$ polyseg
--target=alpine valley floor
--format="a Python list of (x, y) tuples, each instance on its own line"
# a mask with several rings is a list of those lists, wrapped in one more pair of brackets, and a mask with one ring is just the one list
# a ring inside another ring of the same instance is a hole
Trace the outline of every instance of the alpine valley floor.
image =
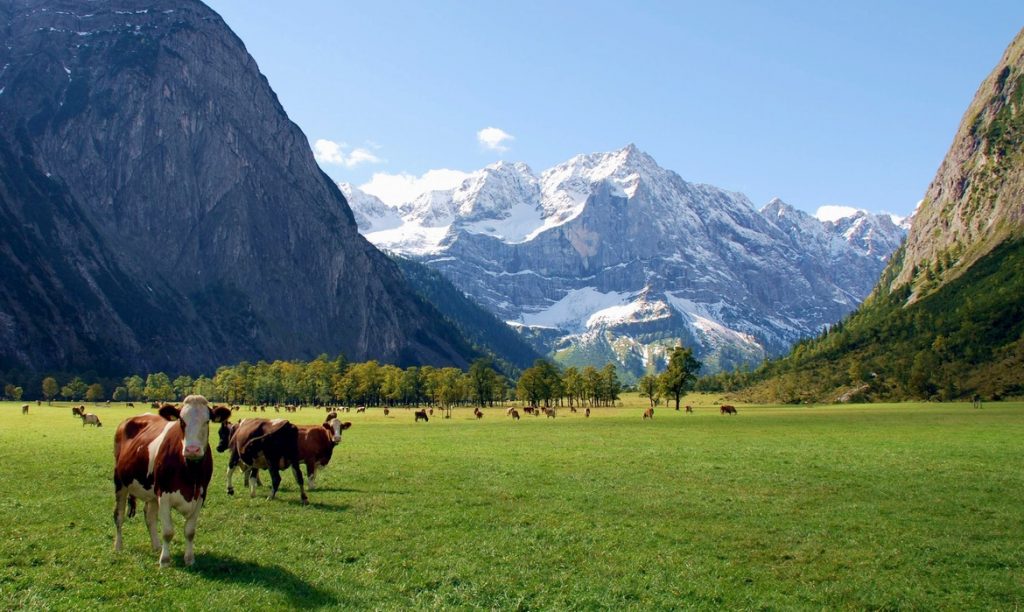
[[(182, 568), (181, 518), (176, 516), (173, 567), (159, 571), (140, 514), (125, 524), (125, 551), (113, 553), (112, 437), (118, 421), (138, 410), (90, 405), (105, 426), (85, 428), (64, 403), (36, 406), (22, 416), (20, 402), (0, 403), (0, 461), (6, 468), (0, 504), (0, 607), (5, 609), (244, 608), (300, 608), (697, 609), (810, 608), (1020, 609), (1024, 604), (1024, 402), (994, 403), (977, 410), (964, 403), (797, 407), (739, 405), (736, 417), (719, 415), (715, 396), (689, 396), (695, 415), (659, 407), (652, 422), (640, 419), (646, 400), (627, 394), (624, 407), (595, 409), (591, 419), (562, 408), (555, 420), (525, 416), (514, 423), (499, 408), (489, 408), (478, 422), (468, 408), (456, 409), (452, 418), (414, 424), (412, 410), (343, 415), (354, 423), (304, 508), (289, 473), (276, 501), (224, 494), (225, 455), (215, 455), (215, 474), (197, 533), (195, 566)], [(309, 408), (288, 417), (299, 423), (318, 423), (324, 414)]]

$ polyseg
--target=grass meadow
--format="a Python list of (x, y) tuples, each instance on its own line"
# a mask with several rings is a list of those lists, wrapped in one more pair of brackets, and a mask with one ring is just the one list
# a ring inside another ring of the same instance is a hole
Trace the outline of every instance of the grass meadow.
[[(182, 523), (177, 513), (172, 568), (159, 571), (140, 513), (125, 523), (125, 550), (113, 553), (112, 437), (119, 420), (141, 411), (103, 405), (88, 408), (103, 420), (103, 428), (83, 427), (66, 403), (35, 406), (22, 416), (19, 403), (0, 403), (0, 609), (241, 609), (267, 608), (722, 609), (1021, 609), (1024, 605), (1024, 404), (901, 404), (811, 407), (738, 405), (738, 416), (720, 416), (711, 396), (690, 398), (695, 415), (659, 408), (652, 422), (640, 419), (645, 400), (632, 395), (621, 409), (596, 409), (590, 419), (562, 408), (556, 420), (526, 416), (516, 424), (495, 407), (478, 422), (468, 408), (454, 410), (453, 419), (414, 423), (412, 410), (343, 415), (354, 423), (304, 508), (289, 472), (276, 501), (249, 497), (242, 486), (233, 498), (224, 494), (225, 455), (215, 454), (215, 473), (196, 537), (196, 564), (184, 569)], [(289, 418), (298, 423), (319, 422), (325, 413), (308, 408)]]

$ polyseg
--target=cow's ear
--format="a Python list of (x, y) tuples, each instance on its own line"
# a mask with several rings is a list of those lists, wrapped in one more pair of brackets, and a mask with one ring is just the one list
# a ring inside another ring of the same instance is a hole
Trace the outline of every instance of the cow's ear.
[(165, 404), (159, 408), (159, 415), (165, 419), (169, 421), (179, 420), (180, 416), (180, 412), (178, 408), (170, 404)]
[(332, 411), (326, 415), (325, 422), (333, 419), (337, 419), (338, 418), (337, 413)]
[(341, 427), (342, 430), (345, 430), (351, 427), (352, 426), (352, 422), (344, 422)]
[(211, 421), (219, 423), (226, 422), (231, 417), (232, 413), (230, 409), (224, 406), (215, 406), (211, 411)]

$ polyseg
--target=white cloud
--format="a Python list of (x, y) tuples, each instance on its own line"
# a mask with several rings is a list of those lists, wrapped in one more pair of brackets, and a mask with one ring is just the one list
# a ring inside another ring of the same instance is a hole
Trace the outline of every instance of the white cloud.
[(495, 127), (487, 127), (477, 132), (477, 137), (478, 141), (484, 148), (500, 152), (508, 151), (508, 147), (504, 143), (508, 141), (514, 140), (514, 137), (503, 130)]
[(860, 210), (854, 207), (839, 205), (825, 205), (818, 208), (814, 215), (819, 221), (836, 221), (843, 218), (852, 216)]
[(383, 162), (383, 160), (366, 148), (355, 148), (349, 153), (344, 152), (349, 146), (344, 143), (339, 143), (325, 139), (317, 139), (313, 145), (313, 149), (316, 160), (322, 164), (342, 165), (349, 168), (366, 163), (374, 164)]
[(396, 206), (412, 201), (418, 196), (429, 191), (453, 189), (472, 175), (468, 173), (449, 169), (437, 169), (428, 171), (419, 177), (406, 173), (392, 174), (379, 172), (374, 174), (369, 182), (359, 186), (360, 190), (377, 197), (386, 204), (390, 206)]

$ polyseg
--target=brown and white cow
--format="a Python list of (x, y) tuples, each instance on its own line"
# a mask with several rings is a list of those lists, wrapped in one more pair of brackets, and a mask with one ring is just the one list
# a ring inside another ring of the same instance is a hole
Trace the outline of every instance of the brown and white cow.
[(274, 499), (281, 483), (280, 470), (290, 467), (300, 490), (302, 505), (308, 504), (299, 458), (299, 431), (297, 426), (284, 419), (244, 419), (235, 426), (229, 437), (230, 457), (227, 472), (227, 494), (234, 495), (232, 477), (235, 470), (241, 467), (252, 497), (256, 496), (257, 475), (259, 469), (267, 469), (271, 475), (271, 491), (268, 499)]
[(80, 414), (83, 423), (83, 427), (87, 424), (93, 425), (97, 427), (102, 427), (102, 423), (101, 423), (99, 418), (96, 414), (84, 412)]
[(342, 440), (342, 432), (352, 426), (352, 422), (341, 422), (338, 418), (334, 412), (328, 414), (324, 423), (320, 425), (298, 425), (299, 435), (299, 461), (306, 465), (308, 481), (310, 491), (316, 487), (316, 477), (320, 469), (326, 467), (332, 458), (334, 449)]
[(644, 410), (643, 415), (643, 419), (653, 419), (654, 415), (654, 409), (652, 408), (648, 408)]
[[(136, 499), (144, 501), (144, 514), (154, 550), (160, 548), (159, 565), (164, 568), (170, 565), (170, 543), (175, 533), (170, 513), (173, 508), (185, 517), (185, 565), (194, 563), (193, 543), (199, 515), (205, 500), (213, 467), (209, 444), (209, 422), (224, 422), (230, 415), (230, 411), (221, 407), (212, 410), (203, 395), (189, 395), (180, 409), (168, 404), (161, 407), (158, 415), (146, 414), (126, 419), (116, 429), (114, 441), (115, 470), (114, 474), (115, 496), (114, 521), (116, 529), (114, 548), (119, 551), (122, 547), (122, 528), (127, 504), (129, 508), (128, 516), (135, 515)], [(161, 523), (162, 548), (157, 538), (157, 518)]]
[(516, 421), (520, 420), (520, 415), (518, 411), (513, 408), (509, 408), (509, 413), (513, 420)]

